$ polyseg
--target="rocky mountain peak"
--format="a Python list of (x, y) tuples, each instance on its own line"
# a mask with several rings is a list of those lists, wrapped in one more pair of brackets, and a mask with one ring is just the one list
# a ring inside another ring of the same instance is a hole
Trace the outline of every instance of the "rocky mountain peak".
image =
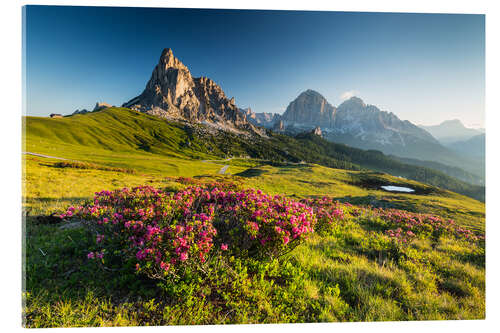
[(314, 126), (331, 127), (336, 109), (331, 105), (328, 102), (323, 96), (314, 90), (308, 89), (300, 94), (295, 100), (290, 103), (282, 117), (285, 122), (285, 126), (288, 124), (292, 124), (300, 126)]
[(111, 105), (105, 102), (96, 102), (96, 104), (93, 110), (94, 112), (97, 111), (98, 111), (111, 107)]
[(177, 58), (174, 55), (172, 49), (168, 48), (165, 48), (162, 52), (159, 63), (163, 65), (165, 69), (169, 68), (173, 68), (185, 70), (189, 71), (187, 67)]
[(315, 97), (320, 98), (324, 98), (320, 93), (316, 91), (311, 89), (307, 89), (307, 90), (301, 93), (298, 97), (299, 98)]
[(454, 128), (465, 128), (465, 127), (462, 122), (458, 119), (452, 119), (454, 120), (449, 120), (443, 121), (440, 125), (440, 126)]
[(366, 105), (362, 99), (358, 97), (354, 96), (350, 98), (341, 103), (338, 108), (341, 109), (341, 108), (346, 109), (357, 109), (364, 108), (367, 106)]
[(191, 122), (202, 122), (223, 129), (238, 131), (252, 131), (257, 132), (251, 124), (247, 122), (245, 114), (240, 112), (236, 106), (234, 98), (227, 98), (221, 87), (212, 80), (206, 77), (193, 78), (188, 68), (175, 56), (170, 48), (166, 48), (162, 52), (158, 63), (155, 67), (144, 91), (138, 96), (123, 104), (123, 106), (153, 115), (169, 119), (181, 120)]

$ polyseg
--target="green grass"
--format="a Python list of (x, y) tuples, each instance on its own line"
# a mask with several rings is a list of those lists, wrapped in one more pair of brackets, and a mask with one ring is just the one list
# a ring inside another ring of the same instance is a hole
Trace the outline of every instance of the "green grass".
[[(114, 326), (196, 324), (343, 321), (482, 319), (485, 315), (485, 288), (484, 245), (442, 236), (436, 244), (427, 239), (417, 240), (395, 258), (384, 246), (384, 236), (365, 218), (351, 218), (329, 234), (316, 234), (279, 262), (259, 263), (246, 267), (234, 264), (233, 269), (209, 278), (201, 287), (217, 285), (220, 291), (217, 301), (193, 296), (189, 288), (198, 288), (198, 284), (186, 284), (181, 300), (165, 295), (155, 283), (125, 270), (119, 273), (102, 270), (84, 257), (96, 237), (84, 228), (64, 229), (43, 217), (90, 199), (96, 191), (145, 185), (177, 190), (183, 187), (174, 177), (194, 177), (195, 181), (233, 180), (245, 187), (254, 187), (273, 194), (283, 194), (293, 197), (329, 196), (357, 205), (370, 205), (436, 214), (454, 219), (460, 224), (484, 233), (485, 208), (482, 202), (429, 185), (376, 172), (335, 169), (313, 164), (270, 165), (266, 160), (235, 158), (227, 162), (221, 155), (198, 149), (196, 140), (185, 146), (185, 132), (180, 126), (124, 110), (96, 113), (92, 124), (84, 115), (61, 119), (27, 118), (26, 150), (86, 162), (85, 168), (58, 165), (60, 160), (24, 155), (23, 160), (23, 210), (28, 215), (25, 220), (25, 291), (23, 295), (26, 327)], [(398, 194), (381, 191), (378, 186), (383, 183), (414, 187), (418, 194)], [(225, 164), (230, 165), (228, 175), (220, 176), (216, 173)], [(150, 128), (160, 125), (164, 138)], [(140, 141), (129, 128), (142, 132)], [(59, 126), (57, 131), (47, 132), (49, 126)], [(119, 115), (123, 127), (113, 120)]]
[[(252, 168), (237, 175), (242, 176), (244, 183), (274, 194), (284, 194), (289, 196), (302, 198), (310, 196), (327, 196), (359, 205), (371, 205), (386, 208), (396, 208), (416, 212), (426, 212), (454, 219), (465, 226), (484, 232), (485, 207), (483, 203), (471, 198), (414, 181), (379, 173), (336, 169), (328, 168), (316, 165), (294, 165), (286, 167), (274, 167), (266, 165)], [(408, 186), (415, 189), (417, 194), (393, 193), (382, 190), (373, 184), (387, 184), (403, 186)]]

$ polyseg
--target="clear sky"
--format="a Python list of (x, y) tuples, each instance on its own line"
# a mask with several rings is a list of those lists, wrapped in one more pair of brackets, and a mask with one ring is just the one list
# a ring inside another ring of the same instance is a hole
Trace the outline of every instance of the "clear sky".
[(81, 7), (27, 6), (25, 14), (26, 80), (26, 111), (28, 115), (45, 116), (51, 113), (67, 114), (82, 108), (91, 109), (98, 100), (118, 105), (141, 93), (163, 49), (167, 47), (189, 68), (194, 76), (207, 76), (219, 84), (230, 98), (234, 96), (238, 107), (250, 107), (256, 112), (284, 112), (288, 104), (303, 90), (312, 89), (321, 93), (336, 107), (345, 98), (354, 94), (367, 102), (417, 124), (433, 125), (449, 119), (460, 119), (468, 127), (484, 127), (485, 56), (484, 15), (410, 14), (291, 11), (202, 10), (153, 8)]

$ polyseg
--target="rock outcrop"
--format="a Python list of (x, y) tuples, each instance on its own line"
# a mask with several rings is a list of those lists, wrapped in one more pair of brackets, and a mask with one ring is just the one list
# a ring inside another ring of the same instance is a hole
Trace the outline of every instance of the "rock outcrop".
[(279, 119), (281, 120), (276, 121), (272, 129), (277, 132), (284, 132), (285, 130), (285, 126), (283, 120)]
[(80, 114), (84, 114), (89, 112), (91, 112), (86, 109), (79, 109), (75, 110), (72, 114), (73, 115)]
[(100, 111), (107, 108), (111, 107), (113, 106), (109, 104), (104, 102), (96, 102), (96, 104), (93, 110), (91, 111), (90, 111), (86, 109), (78, 109), (73, 112), (72, 115), (80, 114), (84, 114), (89, 112), (93, 112)]
[(93, 112), (99, 111), (107, 108), (112, 107), (110, 104), (103, 102), (97, 102), (93, 110)]
[(220, 86), (210, 79), (205, 77), (193, 78), (188, 68), (177, 58), (173, 54), (171, 48), (163, 49), (159, 62), (156, 66), (143, 92), (138, 96), (122, 105), (126, 107), (153, 115), (175, 120), (182, 120), (195, 123), (199, 122), (216, 126), (223, 129), (259, 132), (254, 126), (247, 121), (246, 117), (235, 104), (234, 98), (228, 98)]

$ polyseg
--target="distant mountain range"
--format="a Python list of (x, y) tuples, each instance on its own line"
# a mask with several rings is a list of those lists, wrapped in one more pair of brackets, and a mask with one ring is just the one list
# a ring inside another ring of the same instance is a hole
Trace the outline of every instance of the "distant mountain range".
[(473, 159), (479, 159), (484, 161), (485, 155), (485, 129), (474, 129), (465, 127), (460, 120), (456, 119), (454, 120), (445, 121), (438, 125), (432, 126), (424, 126), (420, 125), (420, 127), (431, 133), (435, 138), (439, 140), (441, 144), (447, 147), (453, 151), (463, 156)]
[(356, 148), (380, 150), (385, 153), (405, 158), (436, 162), (450, 166), (459, 166), (469, 172), (484, 178), (484, 161), (478, 161), (463, 153), (445, 146), (434, 136), (425, 129), (415, 125), (409, 121), (399, 119), (394, 113), (380, 110), (374, 105), (365, 104), (359, 97), (353, 97), (345, 101), (337, 107), (333, 106), (319, 93), (313, 90), (308, 90), (303, 92), (289, 104), (283, 115), (264, 113), (253, 113), (247, 110), (246, 114), (249, 121), (255, 125), (294, 135), (320, 127), (323, 138), (332, 142), (343, 143)]
[(418, 126), (424, 129), (431, 134), (438, 140), (443, 144), (448, 144), (456, 142), (463, 141), (467, 140), (473, 137), (484, 133), (484, 129), (474, 129), (465, 127), (459, 119), (445, 121), (438, 125), (428, 126), (420, 125)]

